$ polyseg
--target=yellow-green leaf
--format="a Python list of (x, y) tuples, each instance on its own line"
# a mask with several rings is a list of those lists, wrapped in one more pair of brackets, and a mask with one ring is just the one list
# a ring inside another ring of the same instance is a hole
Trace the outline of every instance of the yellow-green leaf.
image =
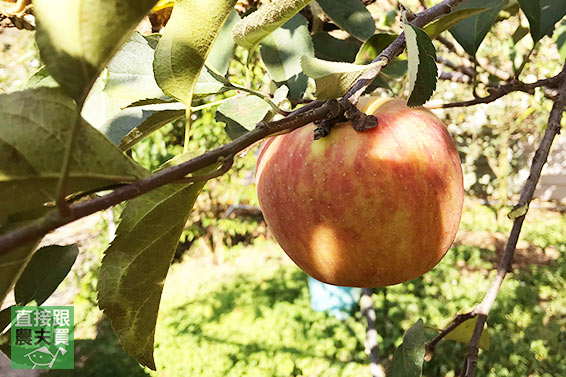
[(303, 56), (301, 63), (304, 73), (315, 80), (316, 86), (316, 95), (318, 99), (324, 99), (337, 98), (343, 95), (361, 75), (376, 64), (364, 65), (327, 61), (307, 56)]
[(435, 48), (427, 34), (421, 29), (408, 23), (405, 14), (403, 14), (403, 28), (405, 33), (408, 59), (409, 85), (409, 91), (410, 95), (407, 102), (409, 106), (420, 106), (426, 102), (432, 95), (436, 88), (438, 71), (436, 64), (436, 52)]
[[(75, 102), (64, 94), (59, 88), (42, 87), (0, 96), (0, 195), (3, 199), (0, 203), (0, 214), (6, 215), (39, 207), (56, 199), (56, 190), (61, 171), (63, 156), (71, 136), (71, 128), (79, 117)], [(78, 126), (71, 157), (66, 191), (70, 193), (104, 187), (112, 184), (132, 182), (150, 173), (126, 156), (103, 135), (84, 120)]]
[(206, 181), (189, 184), (169, 184), (128, 202), (121, 216), (121, 222), (117, 229), (116, 237), (105, 253), (100, 272), (98, 288), (98, 297), (99, 305), (109, 319), (124, 349), (141, 364), (155, 370), (155, 364), (153, 356), (153, 349), (156, 321), (163, 287), (168, 270), (181, 234), (196, 199)]
[(34, 12), (37, 22), (36, 37), (42, 59), (45, 63), (49, 72), (67, 93), (78, 102), (82, 103), (95, 80), (117, 50), (129, 37), (134, 28), (158, 0), (33, 0)]
[(232, 34), (234, 41), (238, 44), (246, 48), (250, 49), (257, 45), (262, 40), (287, 21), (313, 0), (274, 0), (263, 5), (256, 11), (244, 18), (235, 25)]
[[(470, 340), (474, 331), (477, 321), (477, 317), (474, 317), (463, 322), (457, 327), (452, 331), (445, 336), (445, 339), (449, 340), (453, 340), (458, 342), (467, 344)], [(479, 347), (485, 350), (489, 350), (490, 346), (490, 339), (488, 331), (487, 324), (486, 324), (480, 338)]]
[(164, 93), (183, 102), (186, 106), (191, 106), (194, 88), (204, 63), (219, 32), (229, 15), (237, 0), (176, 0), (171, 17), (157, 46), (153, 65), (156, 81)]
[(488, 8), (468, 8), (454, 11), (434, 21), (423, 27), (423, 31), (432, 39), (436, 39), (442, 32), (450, 28), (458, 23), (464, 19), (478, 14), (484, 12)]

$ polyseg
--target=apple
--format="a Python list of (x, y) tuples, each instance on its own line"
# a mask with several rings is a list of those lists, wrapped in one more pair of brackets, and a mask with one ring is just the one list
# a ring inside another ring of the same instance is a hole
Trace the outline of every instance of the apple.
[(417, 278), (433, 268), (443, 257), (453, 242), (459, 225), (463, 203), (463, 178), (459, 156), (455, 145), (445, 126), (433, 113), (422, 107), (409, 108), (403, 100), (365, 97), (357, 103), (360, 110), (378, 117), (378, 127), (362, 132), (356, 132), (348, 121), (334, 126), (329, 136), (316, 140), (312, 139), (315, 125), (311, 124), (286, 134), (270, 138), (262, 146), (257, 160), (256, 180), (259, 202), (269, 229), (282, 248), (301, 269), (316, 279), (333, 285), (359, 287), (378, 287), (396, 284)]

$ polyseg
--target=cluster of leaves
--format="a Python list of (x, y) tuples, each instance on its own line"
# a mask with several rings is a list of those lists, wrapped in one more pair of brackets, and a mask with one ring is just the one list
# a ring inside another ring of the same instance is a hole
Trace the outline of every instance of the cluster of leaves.
[[(224, 123), (227, 137), (238, 138), (257, 124), (285, 113), (291, 104), (312, 99), (338, 98), (343, 95), (362, 74), (382, 64), (389, 63), (367, 90), (380, 89), (408, 97), (409, 105), (421, 105), (429, 99), (437, 85), (436, 49), (432, 41), (447, 29), (467, 53), (473, 56), (498, 17), (527, 16), (531, 37), (536, 45), (566, 13), (565, 1), (541, 1), (471, 0), (455, 8), (452, 12), (421, 28), (410, 24), (405, 13), (396, 24), (390, 9), (374, 8), (373, 15), (359, 0), (275, 1), (264, 4), (243, 19), (233, 10), (236, 0), (177, 0), (162, 34), (143, 35), (131, 32), (157, 1), (109, 0), (35, 0), (33, 9), (37, 20), (36, 40), (45, 66), (30, 79), (26, 90), (0, 96), (0, 152), (1, 170), (0, 191), (6, 199), (1, 206), (0, 233), (4, 233), (66, 207), (65, 199), (81, 193), (94, 192), (151, 176), (152, 171), (173, 166), (197, 155), (201, 147), (214, 148), (203, 136), (194, 144), (199, 118), (203, 125), (218, 125), (198, 112), (204, 108), (218, 106), (214, 120)], [(99, 301), (126, 351), (144, 365), (154, 369), (153, 348), (156, 321), (164, 281), (179, 239), (205, 181), (189, 183), (172, 182), (126, 203), (116, 237), (104, 255), (99, 282)], [(0, 301), (14, 284), (26, 284), (25, 270), (41, 253), (33, 253), (40, 239), (36, 239), (0, 257)], [(147, 157), (142, 140), (164, 126), (184, 118), (184, 137), (171, 133), (173, 148), (165, 147), (161, 167), (151, 158), (145, 167), (127, 156), (127, 152), (142, 162)], [(376, 60), (403, 27), (408, 52), (398, 59)], [(241, 56), (245, 56), (245, 80), (240, 80), (228, 69), (239, 54), (232, 54), (237, 43)], [(400, 364), (409, 353), (415, 365), (411, 373), (418, 376), (420, 354), (400, 351)], [(222, 164), (221, 160), (195, 173), (207, 174)], [(408, 91), (398, 80), (408, 75)], [(421, 339), (422, 327), (417, 323), (415, 338)], [(375, 18), (381, 19), (382, 30), (376, 30)], [(268, 75), (258, 77), (264, 65)], [(410, 338), (403, 344), (407, 347), (414, 342)], [(340, 39), (332, 31), (342, 31)]]

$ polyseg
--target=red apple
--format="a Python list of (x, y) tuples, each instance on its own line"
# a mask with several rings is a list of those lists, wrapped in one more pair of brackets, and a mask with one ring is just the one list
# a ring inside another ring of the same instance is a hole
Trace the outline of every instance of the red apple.
[(263, 145), (259, 155), (256, 172), (257, 189), (260, 205), (269, 228), (282, 248), (301, 269), (318, 280), (339, 286), (378, 287), (401, 283), (418, 277), (430, 270), (442, 259), (454, 240), (460, 221), (463, 202), (463, 177), (458, 153), (454, 143), (442, 122), (431, 112), (423, 108), (409, 108), (403, 100), (367, 98), (361, 99), (358, 108), (377, 117), (378, 127), (364, 132), (356, 132), (350, 123), (336, 124), (329, 136), (313, 141), (314, 124), (308, 125), (287, 134), (271, 138)]

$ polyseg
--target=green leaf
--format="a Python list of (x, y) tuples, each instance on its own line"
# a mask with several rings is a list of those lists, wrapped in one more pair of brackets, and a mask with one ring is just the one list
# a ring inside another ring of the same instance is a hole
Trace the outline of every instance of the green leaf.
[(566, 24), (561, 24), (556, 33), (554, 38), (557, 45), (559, 54), (562, 61), (566, 60)]
[(7, 295), (15, 284), (23, 270), (31, 258), (32, 255), (39, 240), (36, 242), (30, 242), (17, 248), (6, 254), (0, 255), (0, 303), (2, 303)]
[[(40, 239), (33, 240), (35, 241), (28, 242), (9, 252), (8, 253), (0, 254), (0, 305), (2, 304), (7, 295), (15, 285), (22, 272), (30, 260), (35, 249), (40, 240)], [(8, 221), (8, 223), (0, 228), (0, 234), (3, 234), (7, 232), (29, 224), (30, 223), (29, 219), (18, 221)]]
[(469, 8), (465, 9), (460, 9), (452, 12), (447, 15), (436, 20), (423, 27), (423, 31), (432, 39), (436, 39), (441, 33), (455, 25), (459, 22), (469, 17), (477, 15), (487, 10), (486, 8)]
[(155, 364), (153, 356), (153, 349), (156, 321), (164, 282), (181, 234), (196, 199), (205, 182), (199, 182), (190, 184), (169, 184), (128, 202), (121, 216), (121, 221), (117, 229), (116, 236), (105, 253), (100, 271), (98, 289), (98, 303), (110, 321), (124, 349), (141, 364), (155, 370)]
[(505, 5), (507, 0), (469, 0), (455, 7), (454, 12), (466, 9), (471, 9), (486, 8), (487, 10), (474, 16), (468, 17), (454, 25), (449, 31), (468, 54), (475, 55), (480, 45), (496, 20), (499, 13)]
[(379, 33), (372, 36), (364, 42), (357, 53), (355, 60), (355, 64), (368, 64), (372, 62), (383, 50), (397, 38), (397, 34), (383, 33)]
[[(6, 215), (34, 208), (55, 200), (57, 184), (61, 173), (61, 165), (72, 127), (78, 116), (75, 102), (56, 88), (38, 88), (0, 96), (0, 195), (3, 199), (0, 203), (0, 213)], [(98, 131), (83, 121), (78, 128), (70, 164), (67, 192), (72, 193), (107, 186), (111, 184), (130, 182), (146, 176), (149, 172), (126, 156)]]
[(386, 67), (382, 69), (380, 75), (383, 74), (395, 79), (398, 79), (402, 77), (407, 73), (408, 69), (408, 61), (403, 59), (396, 58)]
[(213, 44), (237, 0), (219, 0), (215, 1), (203, 0), (176, 0), (171, 17), (166, 26), (162, 37), (159, 41), (155, 53), (155, 57), (153, 65), (156, 80), (161, 89), (168, 95), (178, 100), (187, 106), (191, 104), (196, 83), (205, 61), (210, 53)]
[(218, 81), (219, 77), (212, 74), (212, 71), (206, 67), (201, 71), (194, 90), (193, 95), (193, 99), (203, 98), (211, 94), (221, 93), (234, 88), (232, 86), (228, 85), (222, 81)]
[(375, 31), (375, 23), (372, 16), (363, 3), (359, 0), (317, 0), (317, 2), (329, 18), (336, 24), (356, 38), (362, 41), (365, 41), (373, 35)]
[(134, 128), (122, 137), (119, 143), (119, 148), (122, 150), (127, 150), (146, 137), (163, 126), (183, 117), (186, 113), (186, 109), (178, 110), (149, 111), (141, 109), (143, 120), (138, 126)]
[(563, 18), (566, 13), (566, 0), (519, 0), (520, 7), (525, 14), (529, 22), (531, 35), (535, 43), (546, 35), (551, 36), (554, 30), (554, 26), (559, 20)]
[(148, 12), (157, 0), (33, 0), (34, 12), (37, 21), (36, 38), (42, 60), (46, 65), (48, 70), (66, 92), (79, 103), (83, 102), (96, 78), (122, 44), (127, 40), (137, 24)]
[(218, 36), (211, 49), (206, 61), (206, 65), (222, 75), (226, 74), (235, 45), (235, 44), (232, 38), (232, 30), (237, 22), (241, 19), (236, 10), (232, 10), (229, 15), (228, 18), (220, 30)]
[(156, 83), (153, 72), (154, 50), (147, 39), (136, 31), (118, 52), (109, 63), (107, 77), (104, 91), (119, 107), (123, 107), (140, 100), (152, 98), (168, 99)]
[[(119, 145), (124, 137), (135, 129), (139, 128), (144, 130), (139, 137), (145, 137), (162, 126), (167, 124), (185, 115), (186, 111), (186, 107), (182, 104), (178, 102), (172, 102), (170, 103), (164, 103), (127, 107), (118, 113), (98, 129), (108, 137), (113, 144)], [(129, 148), (141, 139), (136, 138), (128, 140), (128, 147), (124, 149), (120, 147), (123, 151)]]
[(302, 72), (301, 63), (301, 56), (314, 56), (313, 44), (309, 33), (306, 19), (298, 13), (283, 25), (268, 36), (262, 41), (260, 51), (262, 59), (272, 79), (276, 82), (285, 82), (294, 76)]
[(99, 77), (95, 82), (89, 93), (81, 110), (81, 115), (89, 124), (98, 129), (102, 126), (111, 118), (121, 111), (121, 107), (103, 90), (106, 84), (107, 74), (107, 69)]
[(319, 32), (312, 35), (312, 40), (314, 48), (315, 57), (323, 60), (343, 62), (354, 62), (360, 44), (348, 39), (345, 40), (336, 38), (325, 32)]
[(343, 95), (361, 75), (374, 65), (360, 65), (349, 63), (330, 62), (310, 57), (303, 57), (302, 62), (302, 67), (305, 74), (310, 77), (315, 79), (316, 87), (316, 95), (318, 99), (322, 99), (337, 98)]
[(407, 104), (410, 106), (420, 106), (426, 102), (432, 95), (436, 87), (438, 72), (436, 62), (436, 51), (430, 39), (426, 33), (419, 28), (408, 23), (405, 14), (403, 14), (403, 21), (407, 47), (410, 94)]
[[(473, 334), (478, 318), (474, 317), (463, 322), (459, 325), (452, 331), (445, 336), (445, 340), (453, 340), (461, 343), (468, 344)], [(489, 350), (490, 346), (490, 338), (486, 324), (482, 333), (480, 337), (479, 347), (485, 350)]]
[(277, 88), (273, 94), (273, 99), (272, 99), (275, 104), (279, 106), (287, 97), (289, 93), (289, 88), (285, 85), (281, 85), (281, 86)]
[(1, 335), (6, 328), (11, 322), (11, 310), (13, 305), (8, 307), (7, 307), (0, 311), (0, 333)]
[(261, 41), (291, 18), (313, 0), (274, 0), (264, 4), (256, 11), (244, 18), (234, 26), (232, 33), (233, 40), (239, 45), (248, 49), (255, 47)]
[(42, 247), (34, 253), (30, 261), (25, 268), (15, 286), (15, 298), (17, 306), (24, 306), (33, 301), (39, 306), (45, 302), (57, 288), (68, 274), (78, 255), (79, 250), (76, 244), (63, 246), (55, 245)]
[(425, 352), (425, 343), (424, 326), (423, 322), (420, 318), (416, 323), (407, 330), (403, 336), (403, 343), (395, 350), (392, 362), (387, 375), (389, 377), (420, 377), (422, 373), (422, 368)]
[(228, 100), (222, 103), (218, 108), (216, 112), (216, 120), (226, 124), (226, 132), (231, 139), (235, 139), (249, 130), (255, 128), (256, 124), (264, 119), (271, 109), (271, 106), (261, 99), (256, 96), (247, 96), (245, 97), (232, 97)]
[(58, 87), (59, 85), (55, 79), (50, 75), (45, 66), (43, 66), (32, 75), (25, 84), (24, 89), (30, 89), (40, 87)]

